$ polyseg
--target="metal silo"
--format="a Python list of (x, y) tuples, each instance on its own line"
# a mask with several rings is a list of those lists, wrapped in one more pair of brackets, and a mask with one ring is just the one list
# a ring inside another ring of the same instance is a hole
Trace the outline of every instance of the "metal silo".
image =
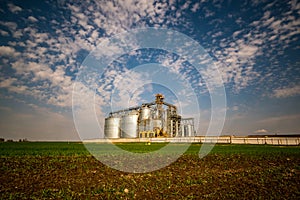
[(143, 107), (141, 110), (140, 121), (141, 119), (141, 121), (150, 119), (151, 115), (151, 111), (149, 107)]
[(182, 137), (188, 137), (190, 133), (189, 134), (190, 129), (189, 131), (189, 125), (183, 125), (182, 128)]
[(138, 136), (138, 113), (134, 112), (131, 113), (122, 117), (121, 124), (121, 137), (124, 138), (137, 138)]
[(162, 127), (162, 120), (158, 120), (157, 119), (153, 120), (153, 128), (157, 128), (161, 129)]
[(106, 138), (120, 138), (120, 120), (122, 119), (115, 117), (108, 117), (110, 118), (106, 118), (105, 121), (104, 133)]
[(186, 125), (188, 126), (188, 135), (186, 135), (190, 137), (193, 136), (193, 129), (192, 125), (188, 124), (190, 125)]

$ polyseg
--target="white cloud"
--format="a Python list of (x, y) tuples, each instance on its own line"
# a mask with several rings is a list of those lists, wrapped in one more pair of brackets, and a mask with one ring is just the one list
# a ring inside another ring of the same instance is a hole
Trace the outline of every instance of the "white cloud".
[(267, 133), (269, 132), (265, 129), (261, 129), (254, 131), (254, 133)]
[(11, 3), (9, 3), (8, 6), (9, 10), (13, 13), (17, 13), (23, 10), (22, 9), (22, 8)]
[(30, 16), (29, 15), (28, 20), (33, 23), (38, 22), (38, 19), (34, 18), (36, 17)]
[(8, 87), (8, 90), (12, 92), (18, 93), (19, 94), (23, 94), (28, 92), (28, 87), (24, 85), (19, 85), (21, 86), (12, 86)]
[(193, 12), (197, 12), (198, 11), (200, 6), (199, 2), (198, 2), (194, 4), (193, 5), (191, 11)]
[(232, 36), (235, 38), (242, 32), (240, 29), (239, 31), (235, 31)]
[(272, 96), (278, 98), (284, 98), (294, 96), (300, 95), (300, 85), (294, 85), (296, 86), (281, 88), (277, 89), (276, 88), (273, 92)]
[[(21, 29), (15, 22), (0, 22), (0, 24), (9, 28), (13, 33), (15, 38), (21, 38), (25, 35), (29, 37), (22, 43), (18, 42), (15, 47), (21, 46), (26, 49), (22, 52), (22, 57), (30, 59), (30, 63), (25, 59), (17, 61), (11, 64), (19, 76), (21, 73), (24, 79), (26, 77), (35, 82), (42, 81), (50, 81), (48, 88), (31, 88), (34, 95), (40, 94), (49, 98), (49, 93), (53, 92), (55, 94), (48, 102), (55, 105), (55, 101), (65, 102), (66, 101), (69, 88), (72, 83), (71, 77), (63, 73), (68, 68), (75, 70), (79, 66), (77, 53), (81, 50), (91, 51), (98, 43), (104, 39), (103, 35), (108, 36), (119, 33), (134, 27), (142, 27), (147, 26), (144, 21), (148, 21), (153, 26), (157, 24), (162, 27), (172, 26), (175, 24), (181, 24), (185, 25), (189, 23), (183, 23), (182, 18), (174, 18), (176, 12), (184, 16), (184, 10), (190, 8), (193, 12), (202, 9), (202, 2), (193, 4), (185, 3), (182, 8), (178, 8), (175, 1), (155, 3), (151, 1), (144, 0), (140, 1), (133, 0), (119, 1), (110, 2), (92, 1), (89, 3), (84, 2), (72, 3), (66, 2), (65, 11), (71, 11), (71, 22), (62, 15), (60, 19), (49, 21), (49, 25), (56, 31), (44, 33), (38, 23), (33, 27), (28, 27)], [(219, 61), (217, 64), (220, 68), (225, 83), (231, 82), (235, 84), (237, 89), (245, 88), (257, 75), (253, 68), (256, 57), (262, 54), (261, 44), (268, 39), (268, 35), (259, 34), (254, 30), (247, 31), (242, 29), (234, 32), (232, 37), (226, 38), (219, 44), (223, 46), (222, 51), (213, 51)], [(275, 23), (285, 25), (276, 18), (272, 19), (272, 12), (265, 12), (257, 25), (258, 27), (267, 26), (271, 28), (279, 29)], [(218, 30), (211, 34), (215, 37), (220, 37), (224, 36), (223, 31)], [(296, 24), (295, 20), (289, 19), (288, 24), (290, 29), (295, 28)], [(284, 35), (290, 37), (297, 34), (296, 28), (294, 32)], [(171, 69), (175, 72), (180, 71), (177, 64)], [(214, 14), (209, 10), (204, 10), (207, 16)], [(37, 19), (30, 15), (27, 20), (36, 21)], [(244, 36), (239, 41), (233, 37)], [(60, 69), (55, 69), (57, 65), (60, 65), (64, 63)], [(60, 105), (67, 105), (67, 103), (60, 103)], [(276, 41), (275, 34), (272, 40)], [(27, 85), (25, 80), (21, 83)], [(293, 4), (293, 9), (298, 6)], [(33, 63), (37, 63), (33, 69)], [(48, 47), (44, 47), (45, 42)]]
[(22, 31), (20, 30), (16, 30), (18, 31), (13, 32), (13, 37), (18, 39), (22, 37), (23, 35)]
[(1, 30), (0, 29), (0, 34), (3, 36), (9, 36), (9, 33), (7, 31)]
[(11, 86), (12, 86), (13, 83), (16, 82), (17, 79), (15, 78), (9, 78), (7, 79), (6, 79), (0, 82), (0, 88), (7, 88)]
[[(233, 38), (228, 38), (223, 40), (220, 45), (223, 47), (221, 51), (215, 50), (214, 54), (218, 60), (216, 64), (219, 70), (221, 71), (224, 83), (233, 83), (236, 91), (238, 91), (248, 86), (251, 81), (256, 77), (256, 73), (252, 70), (255, 63), (255, 60), (257, 56), (261, 55), (261, 50), (259, 46), (261, 42), (258, 40), (248, 35), (244, 35), (242, 39), (237, 40), (234, 38), (238, 35), (243, 35), (242, 31), (235, 31)], [(243, 38), (248, 38), (244, 40)]]
[(223, 32), (221, 31), (219, 31), (215, 33), (212, 35), (212, 38), (215, 38), (223, 35)]
[(285, 115), (273, 117), (271, 117), (258, 121), (261, 123), (278, 123), (280, 126), (280, 122), (287, 121), (298, 120), (300, 119), (300, 115), (298, 114), (293, 114), (289, 115)]
[(21, 61), (19, 61), (14, 63), (12, 67), (16, 70), (16, 73), (21, 75), (25, 77), (31, 78), (31, 86), (27, 87), (26, 80), (18, 80), (16, 84), (19, 86), (9, 86), (8, 90), (13, 92), (20, 93), (26, 95), (33, 96), (33, 97), (51, 105), (62, 107), (71, 107), (71, 103), (72, 87), (73, 82), (70, 77), (65, 75), (64, 67), (58, 65), (54, 71), (49, 66), (42, 63), (30, 62), (26, 64)]
[(0, 21), (0, 25), (2, 25), (6, 27), (13, 33), (16, 29), (18, 26), (15, 22), (8, 22)]
[(244, 59), (242, 58), (249, 59), (254, 56), (257, 56), (256, 53), (258, 51), (258, 47), (253, 45), (248, 45), (243, 42), (239, 43), (239, 49), (237, 53), (237, 55), (238, 57)]
[[(146, 83), (150, 81), (151, 80), (147, 80), (147, 78), (146, 74), (142, 74), (131, 70), (127, 70), (124, 72), (120, 72), (116, 71), (115, 73), (118, 74), (113, 78), (113, 82), (111, 83), (114, 87), (112, 94), (114, 98), (112, 100), (113, 106), (117, 107), (114, 110), (122, 108), (125, 108), (139, 105), (140, 100), (140, 96), (144, 91), (142, 86)], [(99, 91), (100, 94), (103, 91)]]
[[(283, 12), (275, 13), (272, 6), (278, 6), (277, 3), (268, 4), (268, 8), (266, 8), (260, 19), (257, 19), (250, 23), (248, 27), (243, 26), (247, 23), (241, 19), (239, 23), (242, 28), (233, 32), (232, 37), (224, 38), (220, 40), (213, 40), (216, 46), (218, 45), (223, 49), (216, 48), (212, 48), (212, 53), (218, 60), (219, 68), (221, 72), (225, 83), (230, 83), (234, 85), (234, 88), (237, 92), (242, 89), (253, 83), (254, 80), (261, 81), (264, 79), (264, 75), (259, 71), (261, 66), (256, 65), (260, 60), (262, 56), (270, 62), (272, 66), (266, 66), (263, 71), (267, 70), (266, 74), (278, 69), (278, 55), (284, 54), (284, 50), (294, 45), (299, 38), (300, 34), (300, 22), (291, 11), (296, 8), (297, 3), (291, 3), (287, 3), (287, 10)], [(278, 81), (280, 74), (272, 77), (269, 77), (268, 82), (280, 82)], [(221, 29), (217, 29), (209, 33), (210, 36), (218, 33)], [(280, 78), (281, 82), (287, 79)], [(283, 85), (287, 83), (280, 83)], [(272, 88), (273, 86), (268, 87)]]
[(13, 47), (7, 46), (0, 46), (0, 56), (15, 57), (19, 55), (18, 51), (17, 53), (16, 51)]
[[(77, 53), (81, 50), (91, 51), (99, 42), (102, 32), (107, 36), (118, 33), (131, 28), (133, 24), (140, 24), (140, 26), (145, 26), (143, 20), (147, 18), (151, 23), (155, 24), (165, 19), (164, 23), (168, 24), (173, 23), (179, 23), (179, 19), (168, 18), (165, 14), (170, 8), (172, 3), (156, 3), (154, 6), (154, 1), (133, 1), (129, 0), (127, 1), (103, 2), (93, 1), (88, 4), (83, 2), (73, 3), (66, 2), (65, 11), (71, 10), (71, 25), (69, 20), (63, 16), (59, 19), (51, 21), (49, 24), (56, 32), (45, 32), (40, 30), (39, 24), (17, 29), (19, 24), (12, 22), (0, 22), (0, 24), (7, 27), (12, 33), (13, 37), (19, 39), (25, 36), (28, 36), (24, 42), (15, 42), (14, 47), (23, 47), (24, 49), (21, 53), (21, 57), (24, 58), (11, 63), (12, 68), (16, 70), (16, 74), (23, 77), (19, 80), (12, 86), (9, 90), (33, 96), (50, 104), (60, 106), (70, 106), (71, 87), (72, 85), (71, 77), (65, 74), (66, 67), (71, 67), (71, 71), (77, 68), (79, 64), (77, 61)], [(3, 55), (17, 54), (13, 47), (1, 47)], [(12, 12), (19, 12), (22, 8), (10, 5)], [(26, 19), (31, 22), (38, 22), (37, 18), (30, 16)], [(61, 62), (65, 63), (65, 66), (56, 66)], [(46, 43), (49, 47), (44, 47)], [(42, 19), (43, 15), (38, 18)], [(27, 86), (30, 82), (30, 87)]]

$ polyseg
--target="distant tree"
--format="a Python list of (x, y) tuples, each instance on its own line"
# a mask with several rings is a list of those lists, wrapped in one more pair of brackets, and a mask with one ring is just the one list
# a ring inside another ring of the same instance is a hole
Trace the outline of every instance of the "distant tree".
[(6, 140), (4, 138), (0, 138), (0, 142), (4, 142)]
[(7, 142), (13, 142), (13, 140), (12, 139), (8, 139)]
[(28, 139), (26, 138), (24, 139), (19, 139), (19, 142), (28, 142)]

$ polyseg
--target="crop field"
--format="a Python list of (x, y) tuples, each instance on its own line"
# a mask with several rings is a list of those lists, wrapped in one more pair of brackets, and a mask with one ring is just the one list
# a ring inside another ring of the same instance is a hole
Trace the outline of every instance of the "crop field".
[[(242, 145), (215, 145), (209, 155), (201, 159), (197, 155), (202, 144), (194, 144), (175, 162), (164, 168), (148, 173), (128, 173), (115, 170), (101, 163), (90, 154), (82, 143), (70, 142), (2, 142), (0, 146), (0, 199), (299, 199), (300, 195), (300, 146)], [(122, 149), (133, 152), (143, 153), (159, 149), (166, 145), (158, 143), (149, 145), (142, 143), (123, 143), (117, 145)], [(103, 149), (107, 147), (102, 144)]]

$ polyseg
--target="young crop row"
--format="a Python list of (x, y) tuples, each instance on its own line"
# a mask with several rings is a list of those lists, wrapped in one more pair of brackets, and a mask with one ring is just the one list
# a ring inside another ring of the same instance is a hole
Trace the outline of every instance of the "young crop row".
[[(110, 153), (111, 145), (105, 144), (84, 144), (80, 142), (29, 142), (17, 143), (19, 142), (12, 143), (4, 142), (0, 144), (0, 156), (79, 156), (90, 155), (89, 149), (95, 148), (105, 153)], [(282, 146), (260, 145), (252, 145), (216, 144), (210, 153), (213, 154), (242, 154), (249, 155), (280, 154), (298, 154), (300, 151), (300, 146)], [(167, 145), (170, 147), (170, 151), (176, 151), (179, 146), (186, 146), (187, 148), (186, 154), (198, 155), (200, 149), (203, 144), (191, 144), (189, 147), (184, 144), (151, 143), (117, 143), (116, 146), (123, 150), (132, 152), (141, 153), (145, 153), (159, 150)]]

